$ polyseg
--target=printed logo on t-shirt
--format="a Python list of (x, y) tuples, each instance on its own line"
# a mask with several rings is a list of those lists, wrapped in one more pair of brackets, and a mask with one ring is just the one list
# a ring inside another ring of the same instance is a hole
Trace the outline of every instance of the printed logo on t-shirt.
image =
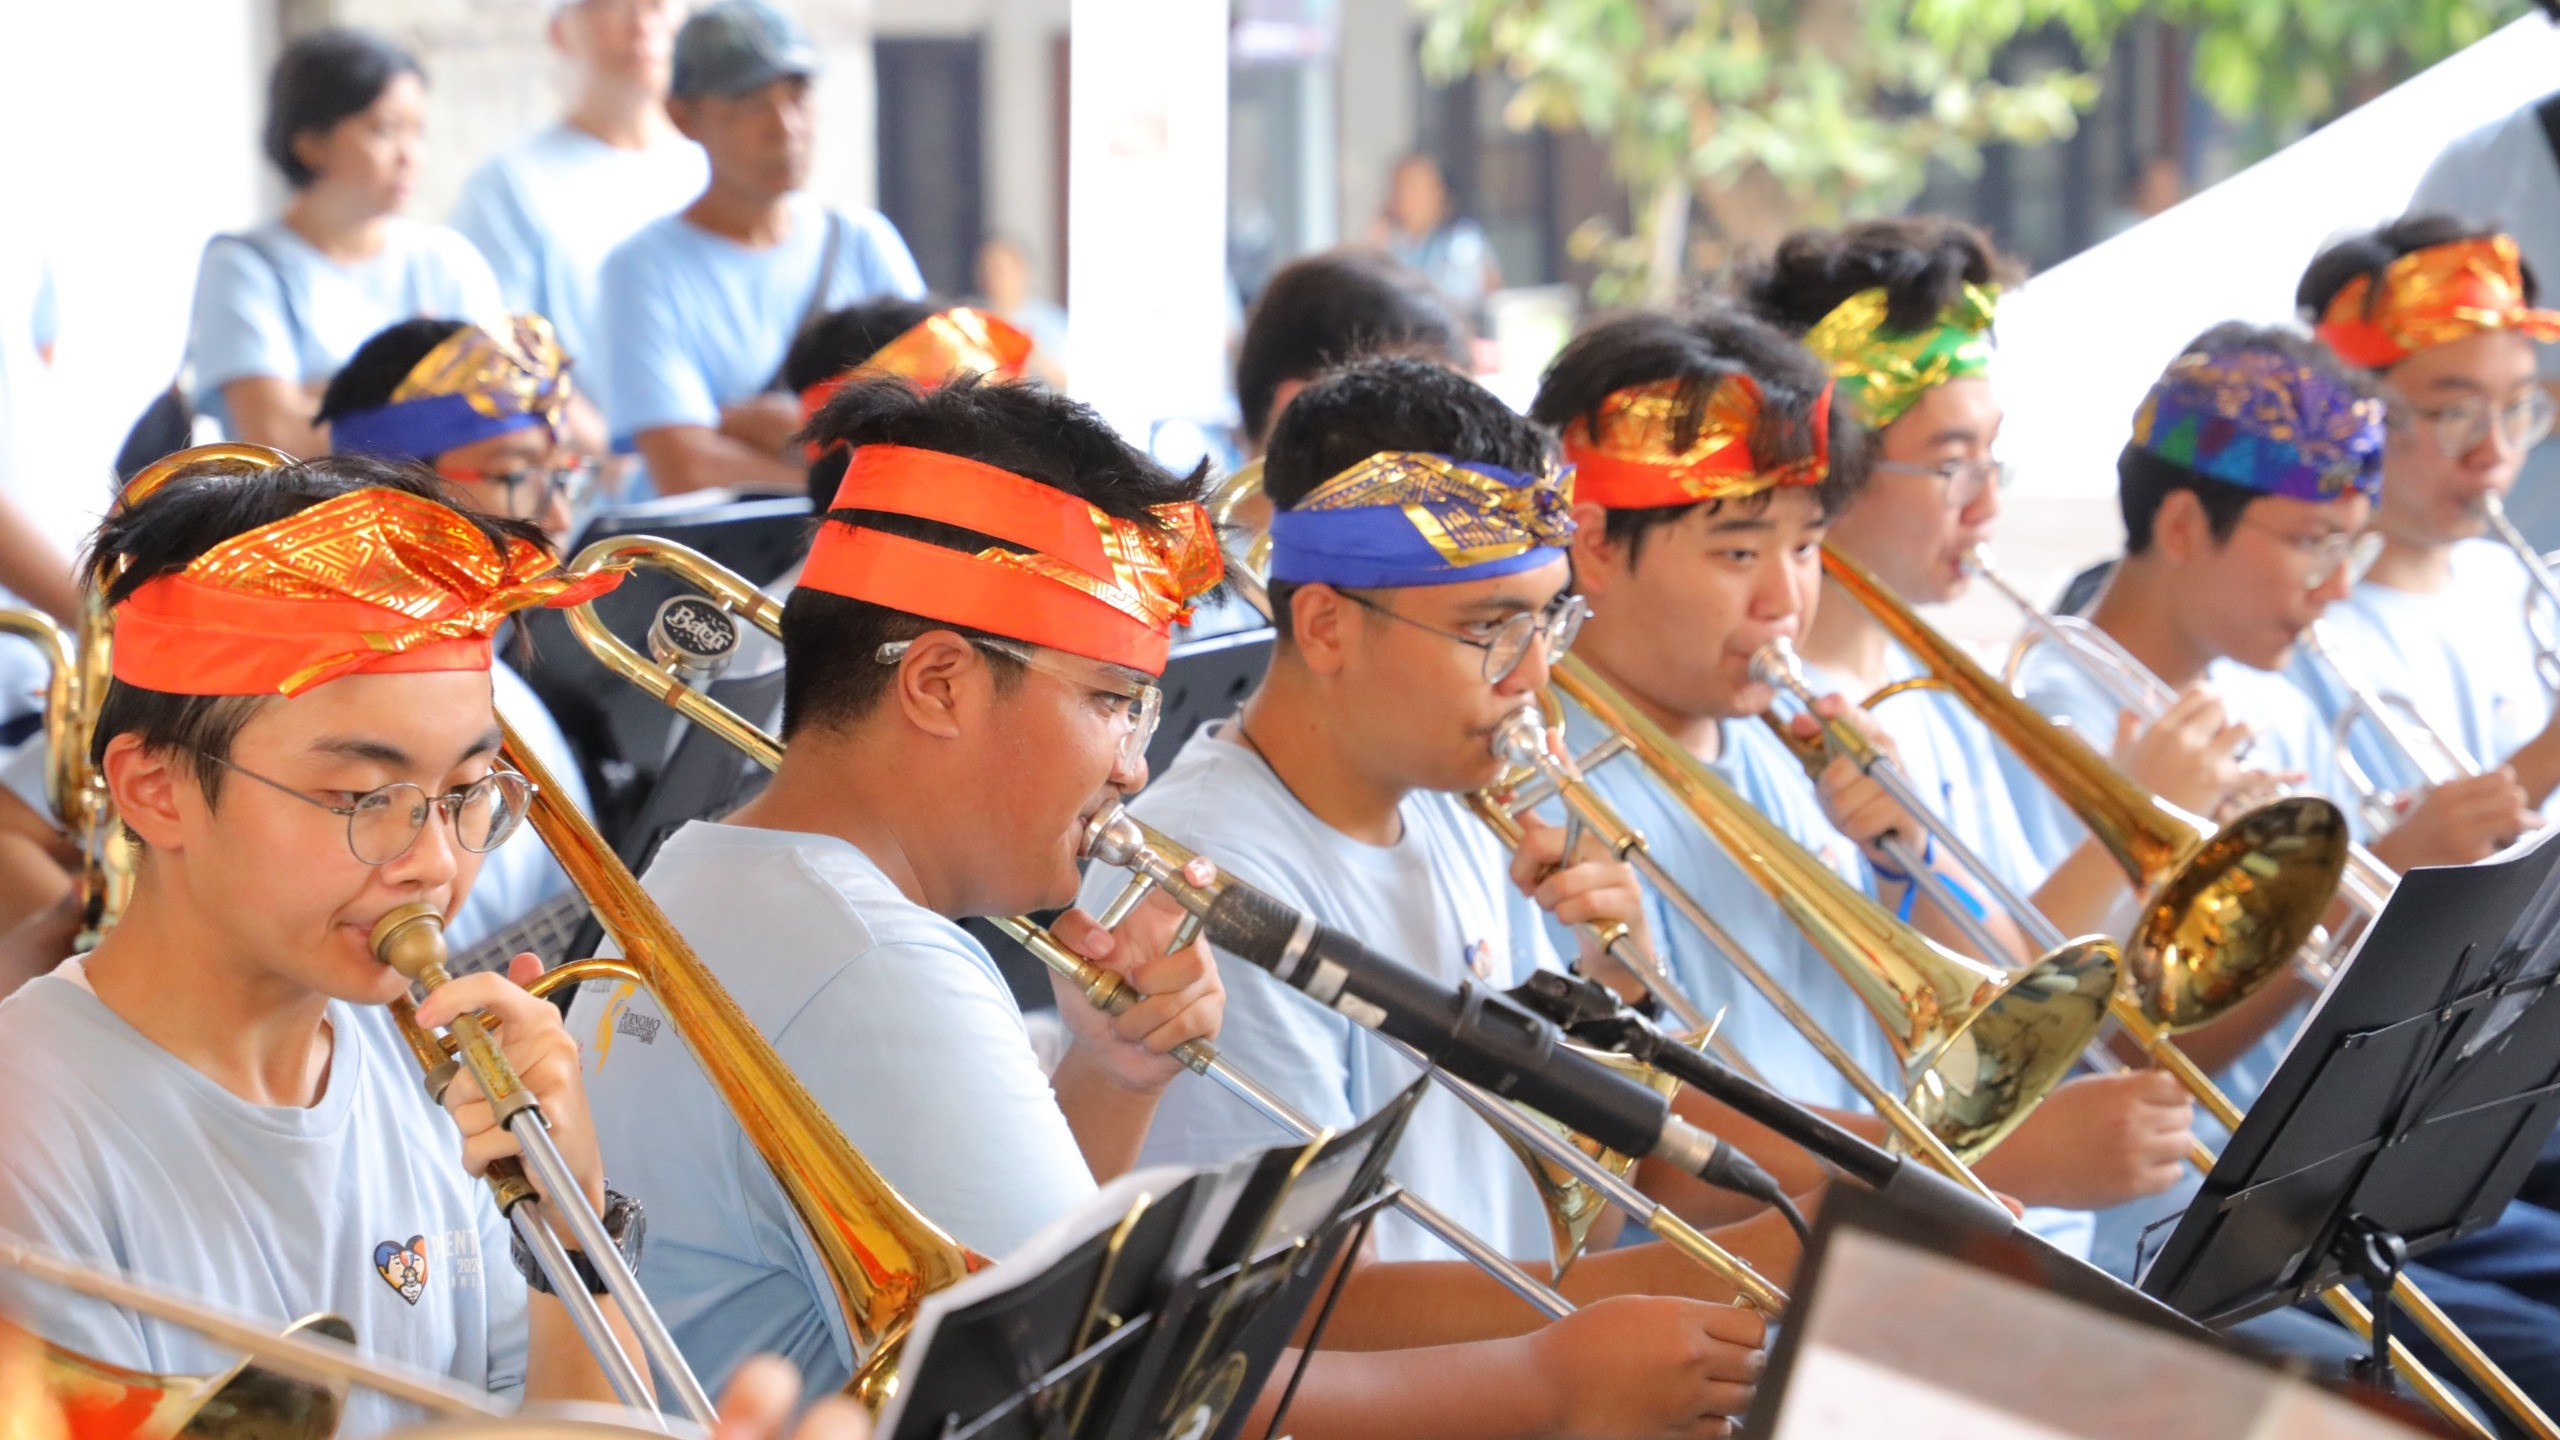
[(1491, 981), (1494, 973), (1494, 950), (1489, 940), (1479, 938), (1464, 946), (1463, 955), (1467, 970), (1480, 980)]
[(426, 1242), (424, 1235), (414, 1235), (404, 1244), (386, 1240), (376, 1246), (373, 1259), (378, 1273), (408, 1304), (415, 1306), (423, 1293), (428, 1273)]

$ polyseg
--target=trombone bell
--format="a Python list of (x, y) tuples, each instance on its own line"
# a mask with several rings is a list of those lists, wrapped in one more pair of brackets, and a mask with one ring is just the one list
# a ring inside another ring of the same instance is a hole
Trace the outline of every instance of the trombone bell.
[[(346, 1384), (320, 1386), (242, 1361), (229, 1370), (209, 1375), (162, 1375), (122, 1368), (47, 1342), (42, 1344), (40, 1367), (45, 1391), (59, 1408), (68, 1440), (329, 1440), (336, 1430), (346, 1397)], [(316, 1336), (354, 1345), (353, 1327), (339, 1316), (322, 1314), (299, 1321), (283, 1333)]]

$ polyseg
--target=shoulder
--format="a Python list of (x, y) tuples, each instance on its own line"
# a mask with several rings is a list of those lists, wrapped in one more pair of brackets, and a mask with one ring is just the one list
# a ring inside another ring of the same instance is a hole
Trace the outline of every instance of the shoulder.
[(602, 265), (602, 275), (606, 278), (643, 276), (669, 264), (675, 257), (688, 248), (690, 227), (680, 214), (669, 214), (644, 224), (609, 252)]
[(2539, 99), (2452, 139), (2430, 165), (2420, 183), (2422, 197), (2445, 182), (2473, 178), (2504, 180), (2529, 146), (2546, 145), (2537, 111)]

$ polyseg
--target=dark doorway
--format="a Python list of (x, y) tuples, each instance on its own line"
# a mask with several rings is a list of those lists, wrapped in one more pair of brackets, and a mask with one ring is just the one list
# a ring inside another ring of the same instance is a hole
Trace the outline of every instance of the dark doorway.
[(930, 289), (943, 296), (962, 297), (976, 290), (974, 265), (984, 226), (984, 171), (982, 133), (983, 41), (979, 38), (880, 38), (874, 44), (878, 102), (878, 184), (881, 209), (901, 231)]

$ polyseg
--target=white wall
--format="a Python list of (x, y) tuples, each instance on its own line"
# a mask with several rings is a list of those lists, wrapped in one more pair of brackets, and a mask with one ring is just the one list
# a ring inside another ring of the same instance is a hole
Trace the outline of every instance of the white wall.
[(1339, 50), (1338, 137), (1341, 239), (1347, 243), (1363, 243), (1382, 206), (1389, 171), (1396, 159), (1414, 147), (1419, 131), (1419, 102), (1413, 53), (1417, 26), (1409, 0), (1342, 0)]
[(9, 367), (0, 421), (15, 437), (0, 453), (19, 457), (8, 485), (67, 545), (83, 535), (108, 498), (109, 464), (126, 427), (179, 364), (197, 257), (210, 234), (251, 222), (272, 203), (272, 185), (257, 154), (256, 137), (275, 27), (272, 0), (119, 0), (112, 4), (22, 4), (11, 7), (0, 49), (0, 193), (13, 198), (0, 245), (42, 256), (52, 266), (60, 299), (62, 334), (50, 373)]

